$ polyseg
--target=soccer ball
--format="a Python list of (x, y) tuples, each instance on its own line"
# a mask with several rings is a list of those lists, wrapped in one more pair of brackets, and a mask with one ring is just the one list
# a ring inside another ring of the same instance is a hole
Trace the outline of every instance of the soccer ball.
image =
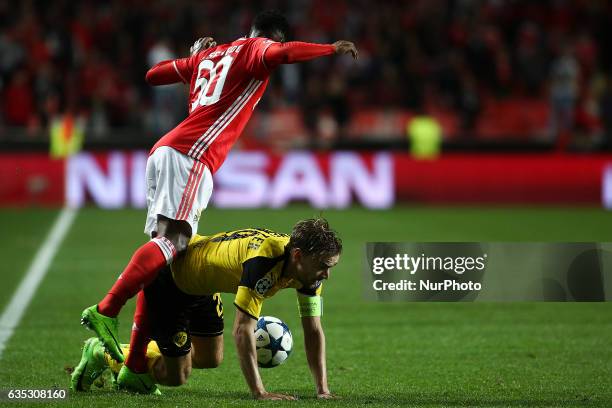
[(275, 367), (284, 363), (290, 355), (293, 345), (292, 335), (287, 325), (279, 319), (271, 316), (263, 316), (258, 319), (254, 333), (255, 337), (257, 358), (259, 367), (266, 368), (270, 368)]

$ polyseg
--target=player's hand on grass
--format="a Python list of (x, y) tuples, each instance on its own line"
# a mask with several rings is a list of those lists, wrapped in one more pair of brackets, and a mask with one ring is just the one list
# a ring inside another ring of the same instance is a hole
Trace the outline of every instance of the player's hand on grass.
[(216, 46), (217, 44), (213, 38), (211, 37), (206, 37), (202, 38), (199, 38), (190, 48), (190, 55), (194, 55), (203, 50)]
[(263, 392), (263, 393), (258, 394), (254, 397), (258, 400), (296, 400), (297, 398), (293, 396), (285, 394), (267, 392)]
[(358, 57), (358, 52), (355, 46), (352, 42), (344, 40), (339, 40), (341, 41), (337, 41), (333, 44), (335, 48), (335, 53), (341, 55), (348, 54), (350, 53), (355, 61)]
[(318, 399), (340, 399), (341, 397), (332, 393), (328, 391), (329, 392), (326, 392), (318, 393), (317, 396)]

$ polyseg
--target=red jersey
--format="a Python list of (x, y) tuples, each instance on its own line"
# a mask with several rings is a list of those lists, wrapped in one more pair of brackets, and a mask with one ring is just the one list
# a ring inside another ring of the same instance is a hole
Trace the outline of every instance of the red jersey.
[(187, 118), (165, 135), (153, 146), (151, 153), (160, 146), (169, 146), (203, 163), (214, 173), (221, 165), (251, 116), (256, 105), (263, 94), (268, 83), (270, 72), (263, 59), (264, 51), (274, 42), (264, 38), (241, 38), (231, 43), (225, 44), (204, 50), (190, 57), (172, 61), (175, 71), (184, 82), (190, 84), (189, 111)]
[(169, 146), (203, 163), (214, 173), (221, 165), (251, 116), (268, 83), (270, 72), (279, 65), (304, 61), (335, 53), (335, 46), (327, 44), (314, 44), (299, 42), (280, 43), (264, 38), (241, 38), (231, 43), (218, 46), (202, 51), (188, 58), (164, 61), (151, 68), (147, 74), (147, 81), (153, 85), (167, 84), (180, 81), (190, 84), (189, 113), (187, 118), (160, 139), (153, 147), (151, 152), (161, 146)]

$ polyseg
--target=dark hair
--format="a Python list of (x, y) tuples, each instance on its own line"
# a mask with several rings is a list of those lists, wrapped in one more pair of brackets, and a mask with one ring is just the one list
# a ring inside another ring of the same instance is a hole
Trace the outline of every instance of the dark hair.
[(261, 37), (272, 38), (277, 33), (281, 34), (283, 42), (288, 35), (289, 27), (288, 22), (284, 15), (275, 10), (269, 10), (259, 13), (254, 19), (251, 27), (251, 31), (256, 31)]
[(334, 230), (330, 229), (328, 221), (323, 218), (315, 218), (299, 221), (293, 228), (288, 245), (288, 249), (298, 248), (308, 255), (316, 255), (320, 257), (330, 257), (340, 254), (342, 250), (342, 242)]

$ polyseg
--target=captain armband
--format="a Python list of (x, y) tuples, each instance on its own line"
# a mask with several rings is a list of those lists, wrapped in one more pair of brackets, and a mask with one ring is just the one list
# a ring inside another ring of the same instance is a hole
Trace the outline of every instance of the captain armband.
[(322, 316), (323, 308), (323, 301), (321, 296), (307, 296), (299, 295), (297, 299), (298, 301), (298, 309), (301, 317), (318, 317)]

